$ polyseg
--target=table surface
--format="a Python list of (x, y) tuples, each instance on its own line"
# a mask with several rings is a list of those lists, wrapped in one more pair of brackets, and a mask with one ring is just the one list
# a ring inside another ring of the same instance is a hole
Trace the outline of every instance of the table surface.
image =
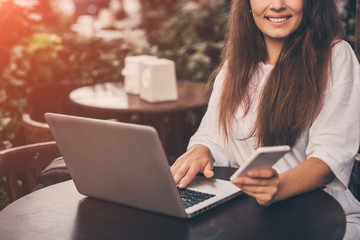
[[(39, 240), (94, 239), (190, 239), (198, 240), (203, 239), (291, 239), (341, 239), (345, 231), (345, 216), (343, 210), (336, 200), (322, 190), (318, 190), (279, 202), (267, 207), (262, 207), (252, 198), (242, 195), (207, 212), (192, 219), (185, 220), (145, 211), (86, 197), (78, 193), (72, 181), (67, 181), (37, 191), (23, 197), (6, 207), (0, 214), (0, 235), (2, 240), (22, 240), (35, 239)], [(215, 174), (217, 178), (228, 178), (235, 169), (229, 168), (215, 168)]]
[(164, 112), (177, 111), (206, 106), (208, 102), (210, 92), (205, 83), (200, 83), (185, 81), (177, 81), (178, 96), (178, 100), (165, 102), (151, 103), (141, 99), (139, 95), (127, 94), (124, 89), (122, 83), (118, 82), (101, 83), (96, 85), (86, 86), (73, 90), (70, 94), (71, 101), (81, 106), (96, 109), (100, 109), (125, 112), (130, 111), (133, 113), (137, 111), (146, 113)]

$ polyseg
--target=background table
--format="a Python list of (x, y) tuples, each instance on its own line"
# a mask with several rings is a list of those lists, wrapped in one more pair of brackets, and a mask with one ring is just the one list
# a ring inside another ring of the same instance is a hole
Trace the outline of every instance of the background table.
[(115, 119), (119, 121), (153, 126), (158, 132), (161, 141), (168, 156), (178, 157), (185, 151), (189, 138), (196, 130), (206, 109), (210, 94), (210, 90), (207, 88), (205, 83), (199, 83), (184, 81), (177, 81), (178, 95), (178, 100), (158, 103), (150, 103), (143, 100), (137, 95), (127, 94), (124, 89), (122, 83), (104, 83), (91, 86), (86, 86), (73, 90), (70, 94), (70, 99), (74, 104), (78, 115), (88, 117), (104, 119)]
[[(42, 240), (62, 240), (131, 239), (182, 240), (191, 239), (195, 240), (210, 239), (214, 240), (251, 239), (272, 239), (281, 240), (308, 239), (325, 240), (342, 239), (345, 229), (345, 217), (344, 212), (338, 202), (322, 190), (318, 190), (279, 202), (267, 207), (262, 207), (252, 198), (242, 195), (193, 219), (185, 220), (140, 210), (86, 197), (78, 193), (72, 181), (63, 182), (30, 194), (16, 201), (0, 212), (0, 235), (2, 240), (27, 240), (31, 239)], [(215, 176), (219, 178), (227, 178), (236, 170), (231, 168), (215, 168)]]

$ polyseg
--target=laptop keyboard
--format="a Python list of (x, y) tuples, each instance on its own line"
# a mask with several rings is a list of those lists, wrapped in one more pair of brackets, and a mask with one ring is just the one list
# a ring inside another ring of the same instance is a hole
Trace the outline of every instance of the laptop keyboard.
[(188, 208), (195, 205), (199, 203), (215, 196), (215, 195), (197, 191), (186, 189), (178, 189), (182, 200), (182, 202), (185, 208)]

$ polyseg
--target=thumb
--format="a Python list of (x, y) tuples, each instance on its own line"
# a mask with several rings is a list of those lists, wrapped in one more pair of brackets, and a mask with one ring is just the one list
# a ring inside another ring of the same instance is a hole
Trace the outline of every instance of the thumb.
[(203, 171), (203, 173), (206, 178), (210, 178), (214, 176), (213, 167), (212, 163), (209, 162), (205, 167)]

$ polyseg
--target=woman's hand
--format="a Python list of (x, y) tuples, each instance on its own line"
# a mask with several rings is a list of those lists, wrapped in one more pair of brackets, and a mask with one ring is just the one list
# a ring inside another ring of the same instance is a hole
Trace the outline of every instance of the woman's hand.
[(278, 174), (275, 169), (271, 168), (265, 168), (259, 169), (249, 171), (246, 176), (233, 178), (232, 181), (235, 185), (242, 189), (242, 191), (251, 196), (255, 198), (260, 205), (267, 206), (271, 204), (275, 201), (279, 188), (280, 182)]
[(190, 149), (177, 159), (170, 169), (174, 179), (175, 184), (179, 184), (178, 188), (185, 188), (193, 179), (199, 172), (203, 173), (205, 177), (209, 178), (214, 175), (213, 168), (213, 158), (211, 153), (208, 147), (201, 145), (193, 145)]

